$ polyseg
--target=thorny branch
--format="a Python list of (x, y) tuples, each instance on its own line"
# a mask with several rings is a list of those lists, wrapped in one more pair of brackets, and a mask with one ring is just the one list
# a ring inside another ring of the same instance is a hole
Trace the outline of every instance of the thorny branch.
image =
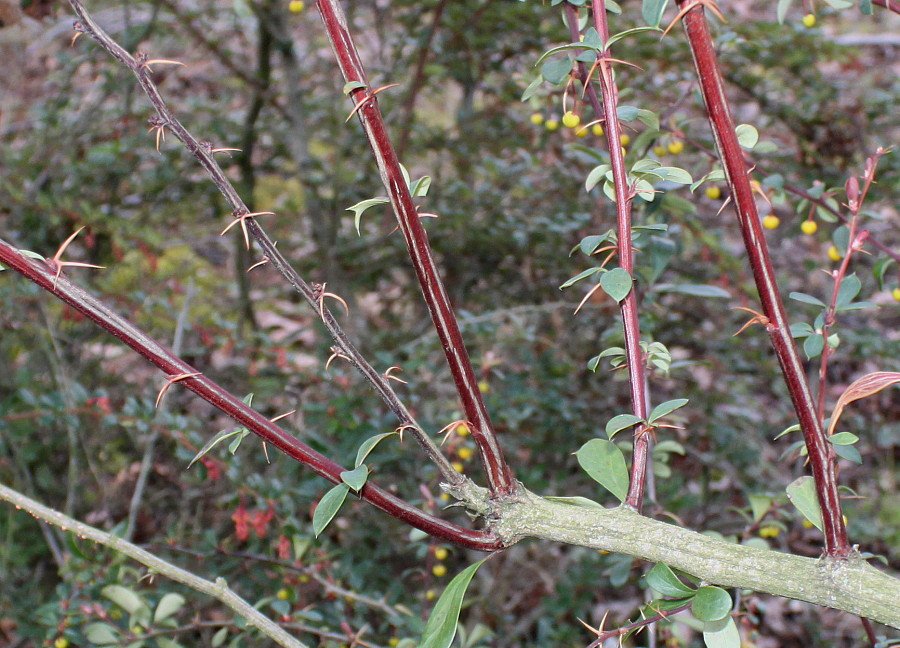
[(126, 51), (97, 24), (86, 10), (80, 0), (69, 0), (78, 17), (75, 27), (76, 33), (87, 33), (115, 58), (132, 71), (156, 111), (153, 121), (162, 129), (168, 128), (199, 161), (231, 208), (234, 218), (233, 224), (239, 220), (245, 235), (249, 233), (261, 248), (265, 257), (321, 317), (326, 328), (340, 350), (364, 377), (398, 418), (401, 426), (411, 431), (428, 456), (437, 466), (442, 478), (451, 485), (459, 485), (464, 477), (453, 469), (448, 460), (396, 395), (386, 378), (372, 367), (351, 342), (329, 309), (321, 308), (313, 287), (299, 276), (256, 220), (248, 216), (251, 212), (214, 158), (215, 149), (208, 143), (198, 141), (180, 122), (165, 102), (147, 70), (147, 56), (139, 54), (137, 58)]

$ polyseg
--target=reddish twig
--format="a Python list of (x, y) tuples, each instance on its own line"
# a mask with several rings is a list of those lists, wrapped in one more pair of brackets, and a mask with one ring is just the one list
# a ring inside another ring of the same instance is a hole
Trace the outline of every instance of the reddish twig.
[[(83, 314), (104, 330), (116, 337), (168, 375), (176, 378), (178, 383), (189, 389), (265, 441), (333, 483), (341, 483), (341, 474), (345, 469), (303, 443), (175, 355), (141, 330), (64, 276), (57, 277), (49, 263), (29, 258), (0, 238), (0, 261)], [(493, 551), (502, 547), (502, 543), (488, 531), (467, 529), (437, 518), (416, 508), (370, 481), (359, 492), (360, 497), (390, 515), (425, 532), (461, 546), (484, 551)]]
[(321, 306), (316, 290), (302, 278), (278, 250), (273, 242), (256, 220), (214, 158), (214, 153), (223, 149), (213, 148), (209, 143), (198, 141), (180, 122), (165, 102), (142, 62), (131, 55), (108, 35), (90, 16), (79, 0), (69, 0), (78, 17), (75, 27), (76, 33), (87, 33), (110, 54), (134, 73), (157, 113), (152, 120), (172, 132), (199, 161), (231, 208), (235, 224), (239, 219), (243, 231), (251, 236), (263, 251), (263, 259), (272, 265), (321, 317), (325, 326), (343, 357), (347, 358), (371, 385), (400, 421), (402, 428), (410, 430), (447, 483), (457, 485), (465, 479), (453, 467), (395, 394), (387, 379), (367, 361), (348, 338), (330, 310)]
[[(599, 53), (595, 67), (599, 71), (602, 105), (582, 63), (578, 63), (576, 68), (596, 117), (604, 119), (606, 140), (609, 148), (616, 197), (617, 235), (617, 254), (619, 266), (633, 275), (633, 254), (631, 220), (632, 195), (620, 142), (621, 129), (617, 115), (617, 90), (608, 58), (609, 50)], [(642, 419), (647, 419), (647, 405), (644, 360), (640, 346), (640, 333), (637, 298), (633, 288), (620, 303), (623, 324), (632, 409), (634, 415)], [(629, 483), (625, 503), (639, 512), (642, 508), (650, 445), (650, 434), (646, 426), (638, 424), (634, 431), (633, 449)], [(604, 43), (609, 39), (605, 4), (600, 0), (592, 0), (594, 26)], [(566, 2), (565, 9), (571, 39), (576, 43), (579, 39), (577, 9), (571, 4)]]
[(353, 89), (350, 94), (356, 113), (372, 148), (375, 159), (407, 246), (419, 284), (446, 357), (466, 418), (470, 423), (473, 437), (479, 448), (490, 489), (493, 495), (509, 494), (515, 491), (516, 485), (498, 442), (486, 408), (453, 310), (434, 261), (426, 232), (421, 222), (379, 109), (377, 101), (369, 87), (366, 73), (348, 28), (346, 18), (337, 0), (318, 0), (317, 4), (338, 64), (345, 81), (365, 85)]
[[(718, 151), (730, 190), (762, 306), (763, 312), (769, 321), (766, 326), (802, 430), (822, 512), (826, 552), (830, 557), (847, 557), (851, 551), (843, 520), (833, 460), (825, 434), (806, 380), (804, 369), (790, 332), (749, 181), (748, 172), (737, 138), (733, 121), (725, 96), (724, 87), (713, 42), (702, 6), (698, 5), (684, 15), (683, 24), (692, 53), (701, 90)], [(685, 7), (691, 0), (678, 0), (679, 7)]]

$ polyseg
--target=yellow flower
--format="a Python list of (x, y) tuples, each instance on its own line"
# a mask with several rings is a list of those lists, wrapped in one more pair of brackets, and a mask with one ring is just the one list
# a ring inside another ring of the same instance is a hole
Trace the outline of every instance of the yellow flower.
[(55, 639), (54, 644), (53, 643), (54, 648), (68, 648), (69, 642), (67, 638), (61, 636)]
[(398, 645), (400, 641), (398, 637), (391, 637), (388, 641), (388, 645), (392, 647), (394, 647)]
[(900, 302), (900, 287), (896, 287), (898, 288), (894, 288), (891, 292), (892, 297), (897, 301)]
[(555, 119), (547, 119), (544, 124), (547, 130), (554, 131), (558, 129), (559, 125), (559, 121)]
[(714, 200), (720, 198), (721, 194), (721, 189), (717, 186), (713, 185), (709, 186), (705, 189), (705, 194), (707, 198)]
[(460, 447), (457, 453), (460, 459), (464, 460), (468, 459), (472, 456), (473, 452), (472, 448), (466, 447)]
[(674, 155), (679, 154), (683, 150), (684, 146), (683, 142), (679, 140), (673, 140), (669, 142), (667, 148), (668, 152)]
[(630, 142), (630, 136), (626, 134), (622, 133), (619, 138), (621, 146), (627, 146)]
[(588, 131), (586, 128), (582, 127), (575, 131), (576, 138), (577, 137), (582, 138), (587, 136), (588, 135)]
[(652, 148), (654, 154), (660, 157), (666, 154), (668, 150), (665, 146), (659, 145), (657, 145)]
[(808, 520), (804, 518), (802, 521), (802, 526), (807, 529), (813, 528), (813, 523)]
[(833, 261), (840, 261), (842, 258), (842, 256), (836, 247), (837, 246), (831, 245), (827, 252), (828, 257)]
[(447, 574), (447, 569), (445, 565), (438, 563), (432, 567), (432, 573), (437, 577), (442, 577)]
[(436, 598), (436, 594), (434, 590), (430, 589), (426, 591), (425, 596), (426, 600), (432, 600)]
[(594, 124), (591, 128), (591, 132), (596, 136), (601, 136), (604, 134), (604, 130), (600, 124)]
[(780, 219), (776, 215), (772, 214), (767, 214), (762, 220), (762, 224), (764, 228), (769, 229), (774, 229), (778, 227), (780, 223)]
[(816, 18), (814, 14), (809, 13), (803, 16), (801, 20), (804, 26), (810, 28), (814, 26), (816, 22)]
[(462, 463), (458, 461), (453, 461), (455, 462), (451, 462), (451, 464), (452, 468), (458, 472), (462, 473), (464, 471), (464, 467)]
[(437, 547), (434, 551), (435, 558), (439, 560), (445, 560), (448, 555), (448, 550), (443, 547)]
[(573, 128), (577, 127), (580, 123), (580, 117), (572, 111), (567, 111), (562, 118), (562, 122), (565, 127), (569, 128)]
[(305, 7), (305, 2), (298, 0), (292, 0), (288, 6), (289, 11), (293, 13), (298, 13), (302, 11)]
[(817, 230), (817, 223), (813, 220), (805, 220), (801, 225), (801, 231), (805, 234), (810, 235), (814, 234)]
[(489, 383), (485, 380), (482, 380), (477, 383), (478, 390), (482, 393), (487, 393), (490, 391), (490, 387)]
[(290, 596), (290, 592), (287, 588), (282, 588), (277, 591), (276, 596), (279, 599), (285, 600), (289, 598)]
[(465, 436), (469, 434), (469, 430), (466, 424), (461, 423), (456, 427), (455, 432), (458, 436)]
[(536, 125), (540, 125), (544, 120), (543, 114), (536, 112), (530, 116), (530, 120), (532, 124)]
[(764, 526), (760, 527), (758, 532), (760, 537), (767, 538), (773, 538), (778, 536), (780, 529), (776, 526)]
[(441, 501), (446, 502), (450, 500), (450, 496), (447, 492), (442, 492), (438, 497)]

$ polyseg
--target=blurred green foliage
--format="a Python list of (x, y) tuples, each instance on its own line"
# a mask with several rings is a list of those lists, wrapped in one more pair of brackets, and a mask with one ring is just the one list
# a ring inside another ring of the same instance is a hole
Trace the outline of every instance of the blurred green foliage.
[[(558, 287), (594, 261), (575, 249), (583, 238), (613, 227), (612, 205), (582, 187), (603, 139), (531, 122), (561, 118), (563, 89), (544, 86), (524, 104), (519, 101), (542, 51), (568, 39), (557, 9), (538, 3), (344, 2), (374, 85), (400, 83), (378, 97), (410, 173), (434, 177), (422, 210), (439, 214), (427, 227), (504, 449), (518, 479), (537, 492), (613, 501), (581, 473), (572, 454), (629, 404), (623, 372), (585, 368), (590, 358), (622, 341), (616, 304), (598, 296), (571, 315), (590, 286)], [(0, 480), (101, 528), (125, 532), (142, 462), (149, 468), (142, 500), (130, 516), (135, 541), (206, 576), (218, 575), (315, 646), (347, 645), (343, 622), (377, 646), (418, 635), (434, 594), (475, 556), (436, 544), (359, 503), (347, 504), (323, 536), (312, 539), (310, 510), (329, 485), (248, 438), (232, 457), (223, 443), (188, 471), (184, 469), (200, 447), (230, 421), (175, 387), (159, 411), (152, 404), (164, 379), (79, 316), (8, 272), (0, 277)], [(6, 59), (0, 218), (4, 239), (49, 256), (74, 229), (88, 226), (70, 254), (108, 269), (70, 273), (167, 345), (179, 337), (182, 357), (239, 394), (254, 393), (254, 406), (270, 417), (297, 408), (285, 425), (307, 443), (347, 465), (363, 440), (397, 425), (357, 374), (338, 360), (325, 372), (330, 343), (311, 312), (265, 267), (252, 270), (237, 228), (219, 237), (230, 214), (186, 151), (147, 132), (148, 104), (131, 76), (84, 36), (68, 48), (70, 16), (62, 5), (32, 28), (37, 38), (29, 47), (0, 43)], [(252, 209), (277, 212), (262, 222), (307, 280), (325, 282), (352, 305), (347, 330), (377, 368), (399, 365), (410, 384), (397, 391), (433, 432), (460, 417), (451, 381), (389, 213), (381, 208), (368, 211), (357, 236), (349, 206), (382, 193), (376, 170), (344, 95), (315, 11), (268, 0), (197, 3), (89, 3), (97, 18), (126, 48), (187, 63), (155, 74), (167, 101), (194, 135), (219, 147), (241, 147), (222, 163)], [(675, 441), (656, 455), (649, 513), (744, 540), (760, 535), (747, 496), (770, 496), (771, 545), (816, 556), (819, 538), (787, 504), (783, 488), (802, 472), (802, 457), (781, 454), (796, 438), (772, 439), (794, 421), (764, 330), (757, 325), (732, 338), (749, 316), (730, 306), (754, 306), (754, 290), (733, 220), (721, 201), (675, 186), (649, 203), (636, 202), (635, 224), (666, 224), (639, 253), (643, 339), (663, 343), (673, 356), (671, 371), (650, 376), (653, 403), (689, 397), (676, 430), (659, 430), (658, 441)], [(714, 28), (738, 121), (752, 123), (769, 145), (753, 156), (782, 225), (767, 235), (784, 290), (827, 295), (831, 223), (820, 220), (816, 235), (800, 234), (800, 198), (780, 187), (839, 187), (875, 147), (898, 141), (896, 63), (879, 47), (841, 45), (834, 32), (870, 33), (880, 27), (872, 18), (824, 10), (815, 29), (801, 26), (798, 14), (779, 27), (770, 7)], [(29, 645), (90, 645), (90, 623), (114, 625), (118, 645), (260, 645), (258, 637), (205, 600), (15, 512), (0, 509), (0, 636)], [(629, 558), (578, 549), (525, 543), (486, 563), (475, 577), (463, 619), (474, 646), (585, 645), (590, 639), (575, 621), (609, 608), (611, 622), (625, 622), (643, 601), (642, 567)], [(629, 159), (684, 141), (684, 151), (651, 153), (699, 178), (715, 168), (705, 151), (713, 149), (686, 45), (675, 30), (664, 39), (643, 33), (620, 43), (619, 54), (644, 68), (617, 70), (621, 101), (659, 114), (662, 132), (639, 139), (644, 126), (630, 121)], [(857, 494), (845, 503), (852, 542), (900, 569), (900, 505), (896, 500), (898, 431), (896, 392), (888, 391), (849, 407), (840, 426), (860, 436), (861, 466), (841, 461), (841, 482)], [(900, 370), (896, 266), (879, 285), (869, 271), (883, 255), (853, 257), (863, 296), (882, 307), (843, 314), (837, 325), (842, 342), (830, 364), (828, 400), (863, 372)], [(789, 645), (853, 645), (835, 614), (781, 610), (770, 598), (750, 596), (745, 633)], [(415, 444), (390, 438), (372, 453), (373, 479), (428, 510), (441, 508), (436, 472), (417, 457)], [(882, 243), (896, 250), (900, 155), (883, 157), (863, 225)], [(102, 588), (123, 585), (154, 609), (166, 593), (179, 592), (188, 600), (164, 625), (136, 624)], [(470, 436), (452, 435), (445, 448), (478, 478)], [(703, 298), (659, 286), (715, 285), (731, 299)], [(616, 30), (642, 24), (639, 9), (630, 5), (612, 19)], [(779, 635), (762, 617), (791, 614), (796, 636)], [(662, 630), (674, 645), (697, 645), (677, 625)], [(261, 39), (270, 41), (270, 71), (259, 65)], [(791, 322), (805, 321), (810, 311), (790, 302)], [(498, 634), (479, 638), (478, 623)]]

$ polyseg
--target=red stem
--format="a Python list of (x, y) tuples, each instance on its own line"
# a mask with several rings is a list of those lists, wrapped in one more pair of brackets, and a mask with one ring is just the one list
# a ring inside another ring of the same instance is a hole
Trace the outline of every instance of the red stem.
[[(617, 254), (619, 266), (633, 276), (633, 254), (631, 220), (632, 195), (620, 142), (621, 130), (617, 115), (617, 91), (609, 62), (603, 58), (609, 54), (606, 50), (601, 53), (598, 68), (603, 100), (602, 105), (582, 63), (578, 63), (577, 69), (589, 101), (597, 117), (605, 120), (605, 135), (609, 149), (616, 199), (617, 231)], [(622, 316), (632, 409), (634, 415), (642, 419), (647, 419), (644, 361), (640, 346), (640, 332), (636, 294), (633, 288), (619, 304)], [(624, 502), (639, 512), (642, 508), (649, 452), (650, 434), (644, 425), (638, 424), (634, 430), (632, 462), (630, 467), (629, 488)], [(603, 41), (609, 40), (605, 6), (602, 0), (591, 0), (595, 28)], [(577, 9), (571, 4), (566, 2), (565, 9), (571, 40), (576, 43), (579, 39)]]
[(387, 190), (408, 249), (419, 284), (446, 357), (467, 420), (480, 451), (489, 486), (493, 496), (515, 492), (516, 486), (497, 439), (480, 391), (455, 315), (437, 270), (428, 239), (401, 171), (400, 164), (388, 134), (375, 97), (371, 94), (364, 68), (347, 26), (346, 18), (337, 0), (318, 0), (317, 4), (342, 75), (347, 82), (362, 82), (365, 87), (355, 89), (349, 93), (355, 107), (364, 101), (356, 113), (369, 140), (384, 185)]
[[(170, 376), (197, 373), (195, 368), (186, 363), (141, 330), (62, 275), (58, 279), (48, 263), (26, 257), (0, 238), (0, 261), (82, 313), (106, 331), (112, 334)], [(201, 374), (178, 382), (251, 431), (295, 460), (310, 467), (315, 473), (334, 483), (341, 483), (340, 475), (345, 469), (301, 442), (292, 435), (251, 408), (212, 380)], [(359, 493), (360, 497), (390, 515), (429, 534), (468, 548), (484, 551), (492, 551), (502, 547), (502, 543), (488, 531), (467, 529), (437, 518), (420, 510), (368, 481)]]
[[(803, 433), (823, 519), (826, 553), (833, 557), (847, 557), (851, 551), (843, 520), (832, 455), (805, 377), (803, 366), (792, 340), (749, 181), (748, 173), (735, 132), (733, 120), (728, 105), (713, 43), (702, 5), (697, 5), (685, 14), (683, 21), (711, 126), (736, 210), (744, 242), (764, 313), (769, 320), (766, 326)], [(692, 0), (676, 0), (680, 10), (690, 5)]]

